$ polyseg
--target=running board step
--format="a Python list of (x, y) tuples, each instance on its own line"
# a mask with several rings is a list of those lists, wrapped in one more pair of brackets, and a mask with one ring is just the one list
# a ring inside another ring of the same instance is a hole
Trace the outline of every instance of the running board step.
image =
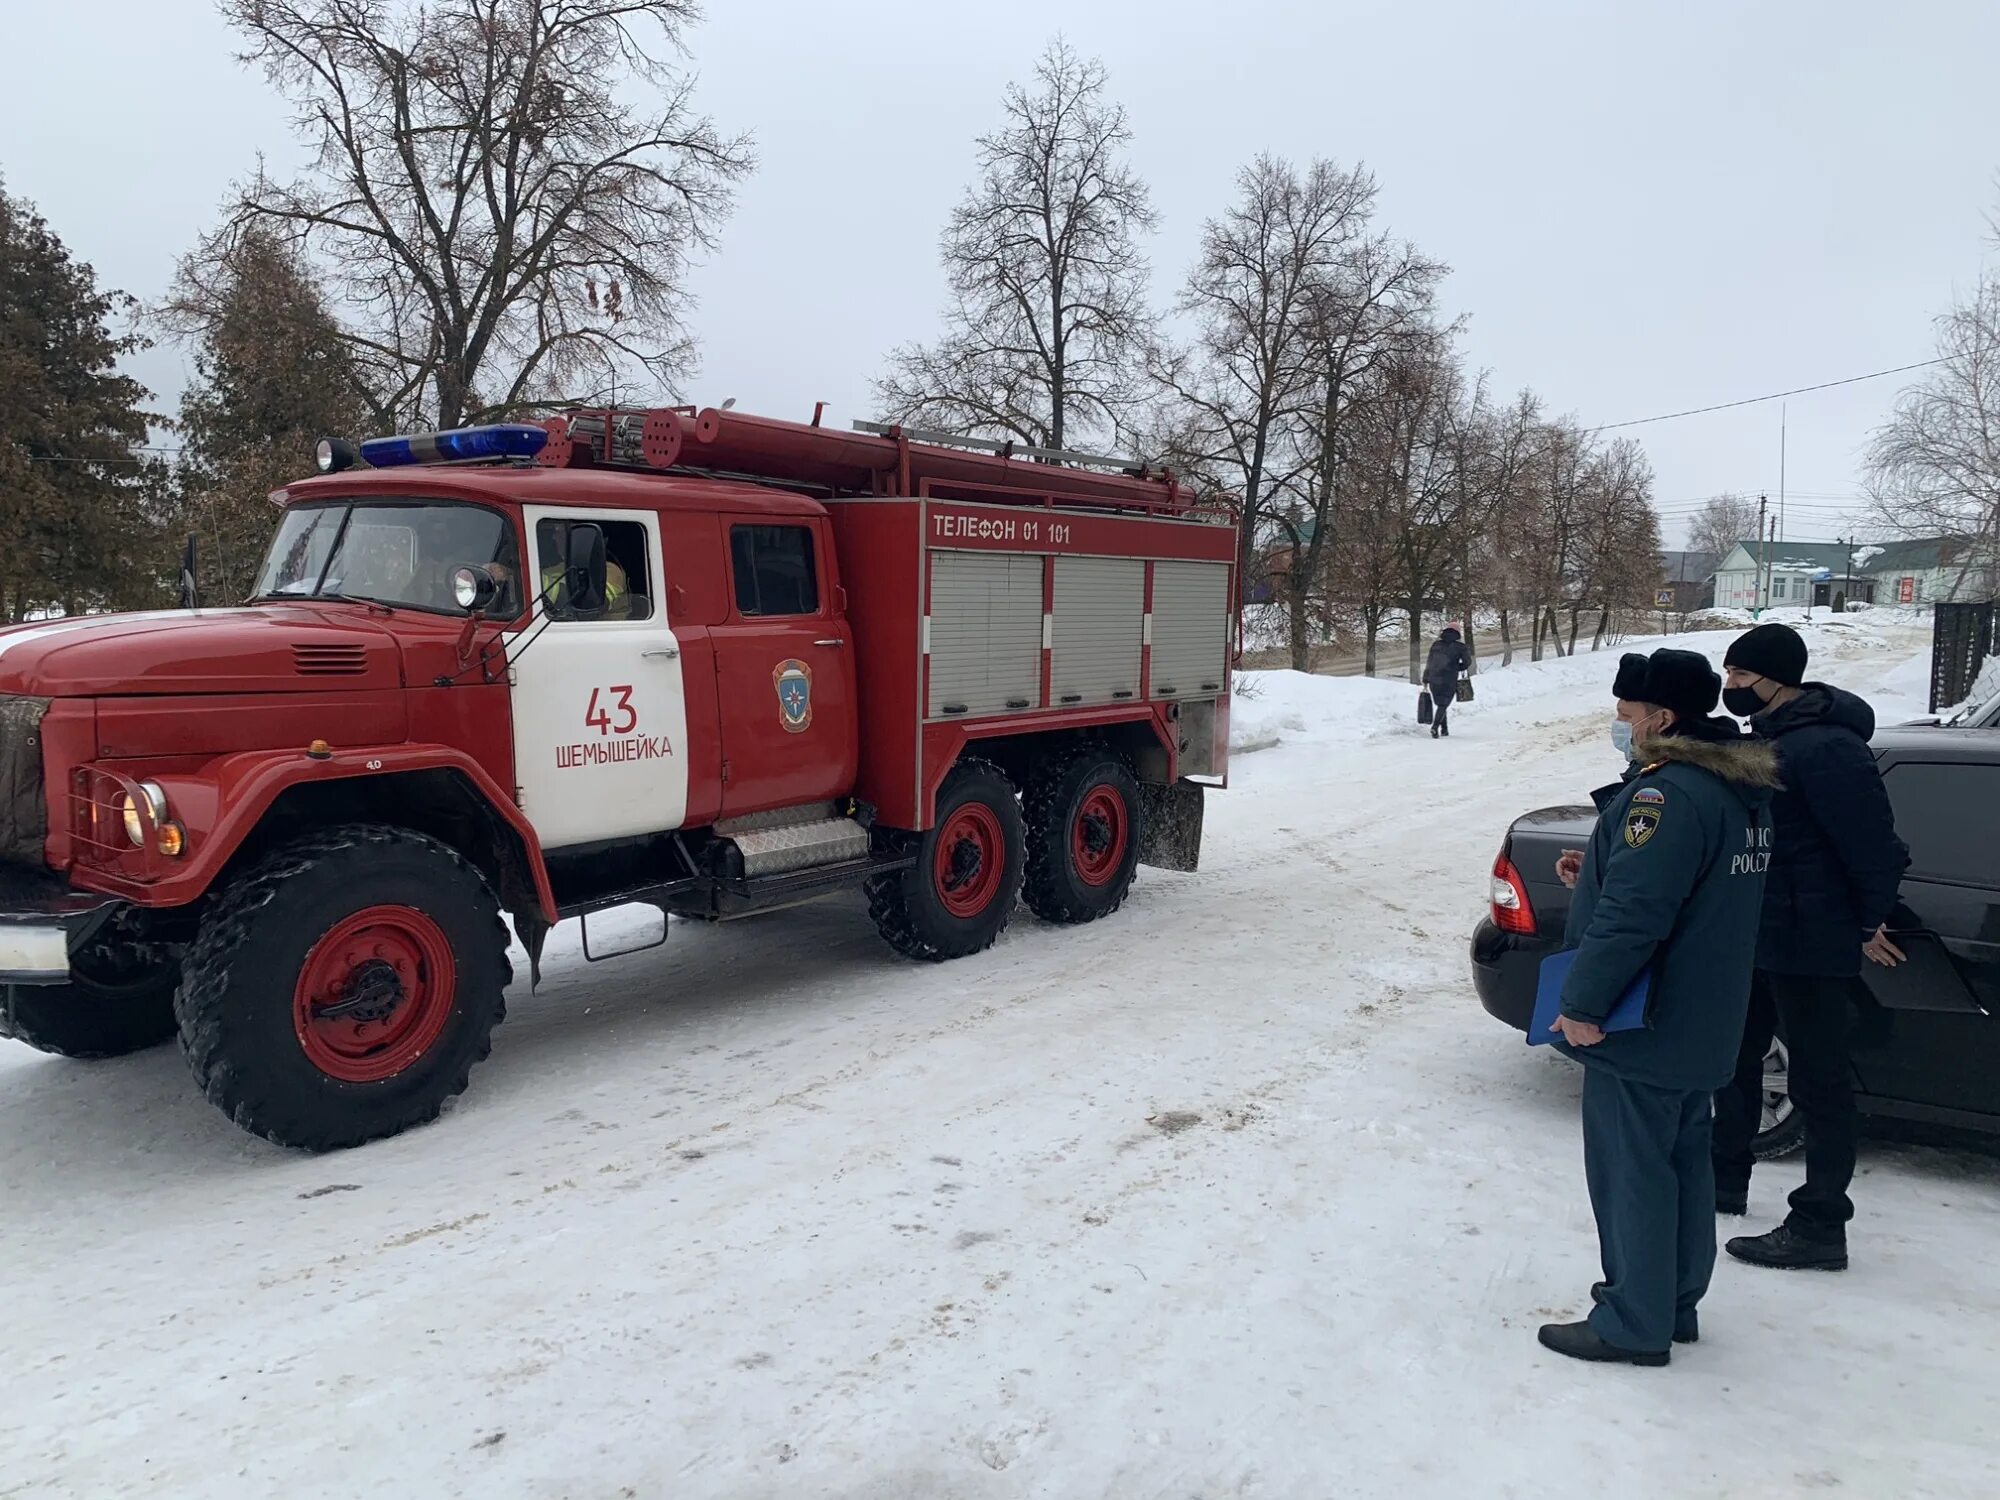
[(869, 831), (853, 819), (834, 815), (830, 807), (821, 803), (805, 809), (785, 809), (717, 825), (716, 835), (734, 844), (741, 856), (743, 877), (752, 879), (863, 859), (870, 853)]

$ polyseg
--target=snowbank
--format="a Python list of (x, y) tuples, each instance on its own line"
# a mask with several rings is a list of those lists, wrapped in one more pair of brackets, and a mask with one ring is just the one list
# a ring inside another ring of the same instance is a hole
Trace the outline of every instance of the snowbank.
[[(1231, 751), (1240, 756), (1288, 743), (1318, 745), (1366, 742), (1389, 736), (1428, 734), (1416, 721), (1417, 686), (1397, 679), (1317, 676), (1285, 670), (1239, 672), (1231, 719)], [(1474, 679), (1475, 701), (1454, 711), (1454, 731), (1473, 728), (1486, 714), (1574, 713), (1593, 705), (1606, 706), (1619, 654), (1671, 646), (1702, 652), (1718, 666), (1741, 627), (1629, 640), (1597, 652), (1533, 662), (1519, 655), (1511, 666), (1501, 668), (1488, 656)], [(1807, 641), (1815, 674), (1839, 680), (1837, 663), (1891, 651), (1911, 657), (1869, 695), (1883, 724), (1908, 720), (1926, 711), (1928, 659), (1916, 653), (1928, 635), (1928, 626), (1907, 612), (1880, 610), (1863, 615), (1771, 610), (1762, 619), (1792, 625)]]

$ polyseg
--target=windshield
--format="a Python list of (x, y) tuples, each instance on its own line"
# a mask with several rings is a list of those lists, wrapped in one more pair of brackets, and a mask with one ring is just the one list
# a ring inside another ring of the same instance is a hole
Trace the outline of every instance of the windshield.
[(294, 506), (286, 511), (258, 580), (254, 598), (344, 597), (444, 613), (463, 614), (454, 597), (452, 573), (463, 565), (488, 567), (500, 589), (485, 612), (489, 618), (510, 619), (520, 612), (514, 530), (504, 515), (473, 504), (389, 501)]
[(1946, 727), (2000, 727), (2000, 692), (1988, 697), (1975, 697), (1943, 721)]

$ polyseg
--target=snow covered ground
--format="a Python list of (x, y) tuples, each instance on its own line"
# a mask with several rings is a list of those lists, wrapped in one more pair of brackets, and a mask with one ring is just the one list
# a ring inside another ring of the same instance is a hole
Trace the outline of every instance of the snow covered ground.
[[(1535, 1347), (1535, 1324), (1581, 1313), (1596, 1268), (1575, 1117), (1576, 1072), (1484, 1016), (1470, 992), (1464, 950), (1498, 840), (1512, 815), (1609, 779), (1610, 653), (1485, 673), (1447, 743), (1420, 737), (1404, 685), (1263, 674), (1237, 708), (1235, 785), (1212, 800), (1204, 871), (1142, 877), (1129, 908), (1103, 927), (1062, 932), (1022, 915), (994, 953), (935, 970), (894, 961), (851, 902), (714, 930), (678, 926), (662, 950), (587, 968), (568, 929), (539, 995), (518, 987), (491, 1060), (441, 1124), (349, 1154), (310, 1159), (244, 1137), (195, 1095), (174, 1049), (91, 1067), (0, 1049), (0, 1258), (9, 1298), (0, 1386), (0, 1495), (636, 1497), (1586, 1497), (1982, 1496), (2000, 1493), (1994, 1328), (2000, 1327), (2000, 1163), (1983, 1155), (1871, 1143), (1864, 1152), (1851, 1273), (1791, 1280), (1724, 1262), (1696, 1345), (1661, 1372), (1571, 1366)], [(1890, 720), (1922, 711), (1921, 635), (1885, 618), (1812, 629), (1825, 674), (1868, 694)], [(1773, 1222), (1798, 1168), (1759, 1173), (1753, 1223)], [(1679, 638), (1720, 654), (1728, 634)]]

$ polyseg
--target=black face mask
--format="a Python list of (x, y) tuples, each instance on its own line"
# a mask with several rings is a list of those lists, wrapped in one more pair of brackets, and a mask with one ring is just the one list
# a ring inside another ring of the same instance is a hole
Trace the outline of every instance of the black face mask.
[(1764, 711), (1768, 706), (1766, 700), (1751, 686), (1726, 688), (1721, 695), (1722, 704), (1729, 713), (1740, 718), (1750, 718)]

